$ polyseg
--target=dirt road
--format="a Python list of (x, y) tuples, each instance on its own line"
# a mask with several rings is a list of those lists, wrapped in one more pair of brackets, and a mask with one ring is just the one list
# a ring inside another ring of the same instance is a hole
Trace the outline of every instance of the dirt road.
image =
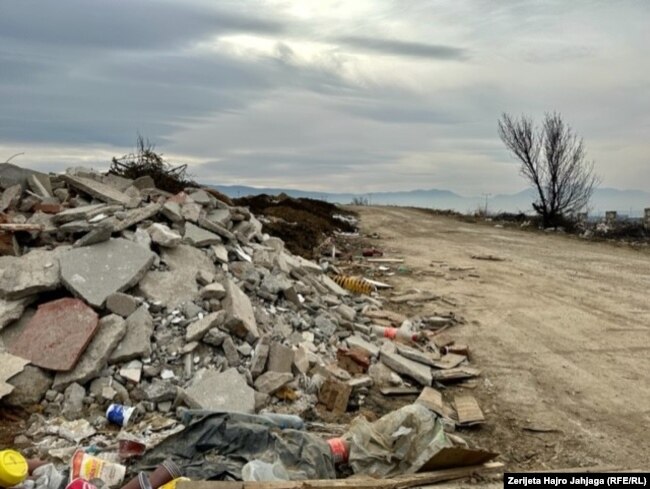
[[(468, 321), (453, 332), (455, 338), (470, 345), (473, 362), (483, 370), (483, 379), (475, 392), (487, 414), (489, 424), (469, 437), (499, 451), (510, 468), (554, 468), (614, 463), (625, 468), (650, 468), (650, 253), (599, 243), (586, 242), (576, 238), (500, 228), (485, 224), (473, 224), (412, 209), (359, 207), (363, 233), (377, 232), (382, 238), (375, 243), (393, 256), (402, 256), (413, 275), (392, 277), (392, 282), (401, 290), (415, 287), (440, 294), (457, 305), (453, 307), (439, 300), (426, 304), (422, 313), (455, 311)], [(493, 255), (505, 261), (472, 260), (471, 255)]]

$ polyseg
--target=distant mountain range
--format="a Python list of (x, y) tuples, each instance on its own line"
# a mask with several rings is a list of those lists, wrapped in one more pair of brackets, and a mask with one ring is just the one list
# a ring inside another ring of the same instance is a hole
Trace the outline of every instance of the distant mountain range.
[[(472, 212), (485, 206), (485, 197), (471, 197), (463, 196), (447, 190), (434, 189), (391, 192), (378, 192), (358, 194), (353, 193), (315, 192), (292, 189), (272, 188), (262, 188), (243, 186), (214, 185), (215, 188), (232, 198), (261, 194), (276, 195), (283, 193), (296, 198), (309, 198), (344, 204), (350, 204), (355, 198), (368, 199), (369, 204), (386, 205), (409, 206), (454, 210), (465, 213)], [(616, 210), (619, 214), (634, 217), (642, 217), (644, 209), (650, 207), (650, 192), (638, 190), (620, 190), (612, 188), (599, 188), (593, 194), (590, 207), (592, 215), (604, 215), (605, 211)], [(489, 212), (532, 212), (531, 204), (535, 199), (535, 192), (532, 188), (513, 194), (499, 194), (488, 197), (487, 203)]]

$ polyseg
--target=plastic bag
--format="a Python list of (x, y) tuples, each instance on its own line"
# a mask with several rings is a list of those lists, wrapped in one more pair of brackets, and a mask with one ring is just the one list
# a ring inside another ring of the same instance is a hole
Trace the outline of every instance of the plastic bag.
[(375, 477), (383, 477), (416, 472), (442, 448), (454, 446), (444, 432), (442, 422), (435, 413), (418, 404), (412, 404), (390, 413), (373, 423), (368, 422), (365, 418), (359, 417), (354, 420), (344, 438), (350, 443), (349, 464), (355, 474), (363, 474)]

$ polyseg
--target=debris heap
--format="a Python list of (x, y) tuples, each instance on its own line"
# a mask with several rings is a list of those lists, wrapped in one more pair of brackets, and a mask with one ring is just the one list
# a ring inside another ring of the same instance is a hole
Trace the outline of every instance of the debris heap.
[[(16, 439), (16, 446), (31, 454), (66, 462), (79, 444), (98, 446), (110, 451), (117, 439), (139, 440), (149, 450), (185, 428), (181, 422), (188, 409), (251, 414), (273, 412), (303, 415), (316, 407), (339, 414), (361, 406), (370, 389), (422, 391), (420, 403), (451, 425), (479, 422), (471, 399), (456, 399), (459, 416), (465, 406), (462, 420), (433, 387), (436, 383), (476, 376), (481, 372), (469, 366), (466, 353), (427, 339), (430, 332), (454, 322), (454, 318), (422, 318), (416, 322), (385, 309), (377, 296), (351, 294), (332, 278), (337, 270), (326, 263), (321, 265), (289, 253), (280, 239), (262, 233), (262, 223), (246, 208), (227, 204), (208, 188), (187, 188), (175, 195), (156, 188), (152, 179), (145, 176), (134, 180), (75, 167), (60, 175), (48, 175), (6, 164), (0, 166), (0, 404), (27, 407), (40, 404), (39, 414), (32, 414), (27, 431)], [(118, 433), (103, 413), (113, 403), (135, 407), (133, 420)]]

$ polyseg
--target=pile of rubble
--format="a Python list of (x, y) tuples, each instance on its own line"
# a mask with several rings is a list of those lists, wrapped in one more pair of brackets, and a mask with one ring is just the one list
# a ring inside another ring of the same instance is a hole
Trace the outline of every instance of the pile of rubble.
[[(471, 399), (456, 399), (456, 412), (434, 388), (435, 383), (478, 376), (480, 372), (468, 365), (466, 347), (455, 348), (434, 333), (455, 321), (445, 317), (421, 318), (416, 321), (384, 309), (381, 298), (348, 293), (329, 276), (337, 270), (325, 261), (321, 265), (289, 253), (280, 239), (263, 234), (261, 222), (246, 208), (227, 205), (208, 188), (188, 188), (174, 196), (156, 188), (150, 178), (127, 179), (86, 169), (70, 169), (63, 175), (47, 175), (6, 164), (0, 166), (0, 304), (0, 403), (25, 407), (40, 405), (29, 421), (29, 428), (15, 440), (15, 446), (29, 454), (66, 463), (80, 444), (114, 451), (118, 440), (137, 440), (149, 450), (185, 428), (181, 423), (188, 409), (245, 413), (276, 412), (302, 415), (315, 408), (340, 414), (362, 405), (372, 388), (388, 394), (423, 391), (418, 401), (453, 426), (482, 422)], [(136, 407), (134, 417), (119, 433), (105, 417), (106, 408), (113, 403)]]

